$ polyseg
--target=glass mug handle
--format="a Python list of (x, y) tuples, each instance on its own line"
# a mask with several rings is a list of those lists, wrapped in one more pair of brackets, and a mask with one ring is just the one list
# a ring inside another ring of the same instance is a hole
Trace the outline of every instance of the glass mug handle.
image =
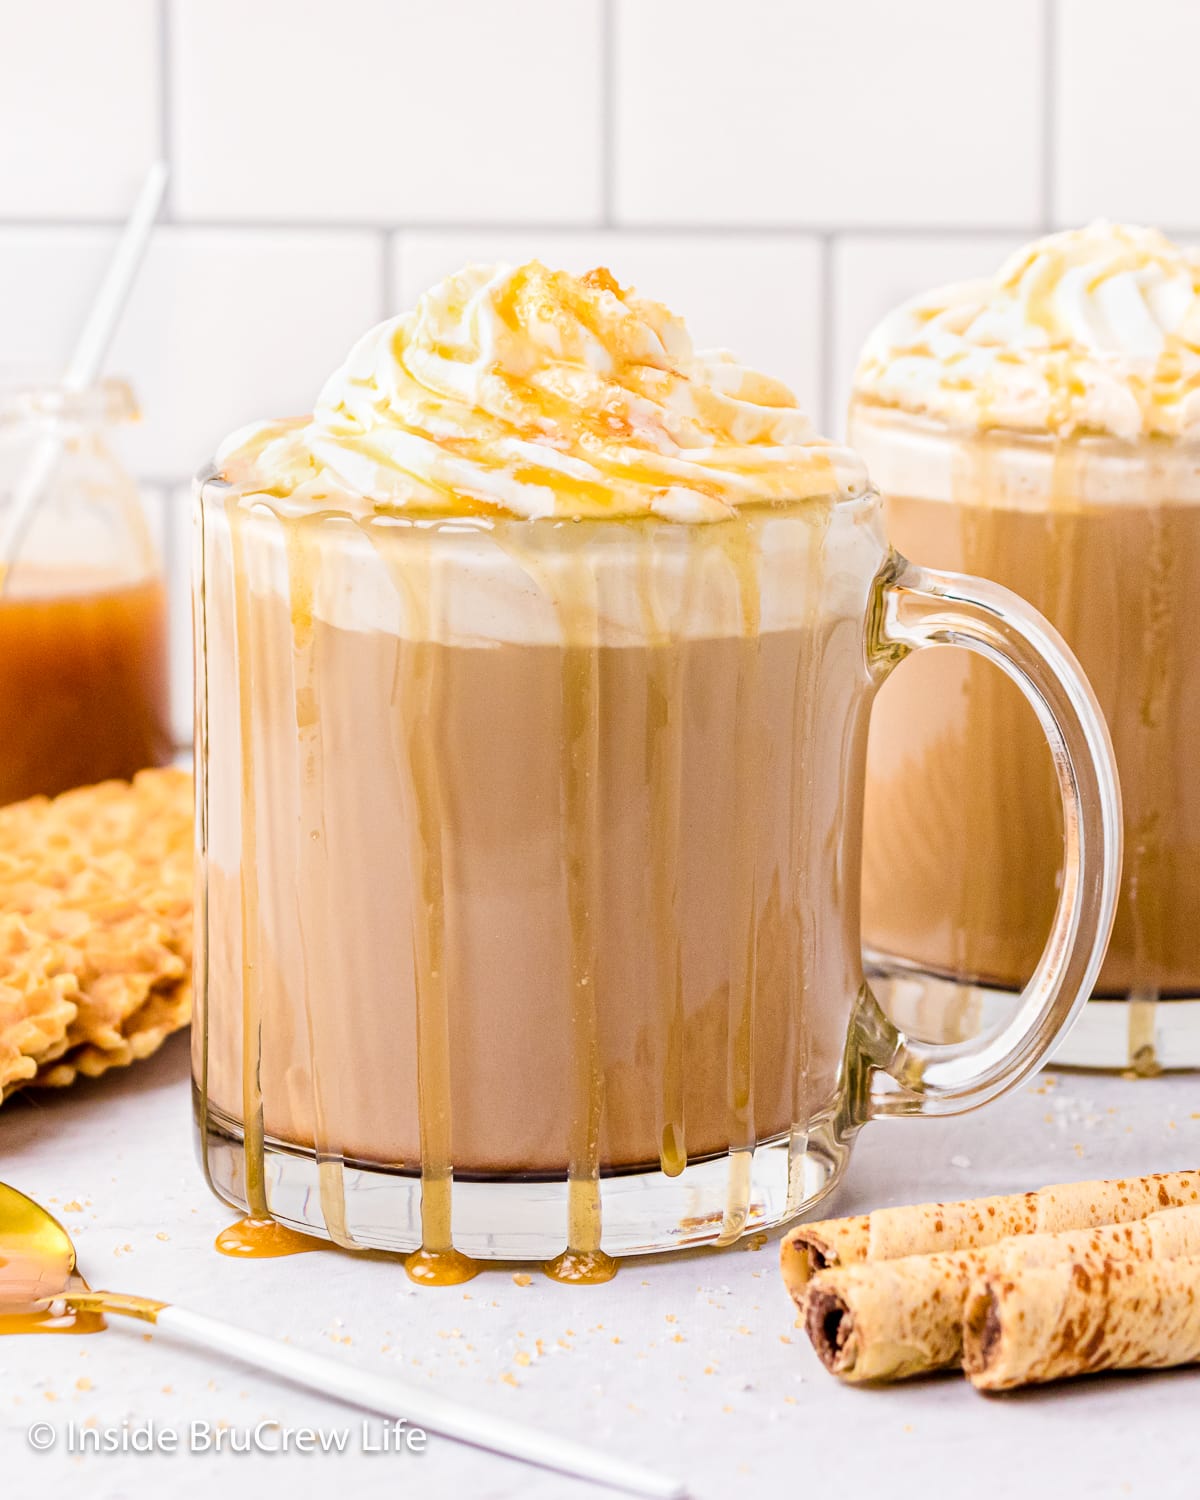
[(894, 570), (883, 580), (875, 643), (884, 659), (896, 663), (915, 650), (937, 646), (961, 646), (1000, 667), (1018, 686), (1035, 711), (1052, 752), (1064, 813), (1064, 872), (1051, 932), (1036, 968), (1005, 1025), (965, 1042), (931, 1043), (909, 1038), (887, 1022), (868, 1046), (874, 1066), (866, 1108), (869, 1117), (957, 1114), (985, 1103), (1028, 1075), (1076, 1015), (1094, 986), (1112, 925), (1118, 898), (1122, 850), (1121, 800), (1112, 743), (1096, 698), (1072, 652), (1048, 621), (1011, 591), (980, 579), (918, 567), (897, 556)]

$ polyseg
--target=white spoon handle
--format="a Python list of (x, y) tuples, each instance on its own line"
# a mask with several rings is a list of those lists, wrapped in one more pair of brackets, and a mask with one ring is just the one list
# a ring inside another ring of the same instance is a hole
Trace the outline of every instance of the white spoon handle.
[(680, 1500), (687, 1493), (683, 1485), (604, 1453), (503, 1418), (482, 1413), (435, 1394), (353, 1368), (322, 1355), (313, 1354), (231, 1324), (175, 1306), (167, 1306), (157, 1313), (156, 1327), (190, 1344), (220, 1353), (365, 1410), (395, 1418), (454, 1439), (534, 1464), (659, 1500)]

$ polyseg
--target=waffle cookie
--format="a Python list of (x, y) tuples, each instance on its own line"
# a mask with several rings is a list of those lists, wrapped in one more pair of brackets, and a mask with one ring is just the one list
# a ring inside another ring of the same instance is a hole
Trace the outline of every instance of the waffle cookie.
[(192, 876), (192, 776), (183, 770), (142, 771), (131, 783), (115, 781), (0, 807), (0, 1098), (25, 1085), (67, 1085), (79, 1074), (91, 1077), (154, 1053), (168, 1034), (188, 1024), (191, 1012)]

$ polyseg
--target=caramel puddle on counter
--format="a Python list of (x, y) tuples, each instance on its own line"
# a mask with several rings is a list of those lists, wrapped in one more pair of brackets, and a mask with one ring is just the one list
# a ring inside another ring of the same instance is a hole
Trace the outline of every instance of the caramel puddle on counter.
[(597, 1248), (592, 1250), (578, 1251), (569, 1247), (552, 1260), (544, 1263), (543, 1271), (550, 1279), (566, 1284), (601, 1284), (614, 1278), (619, 1268), (619, 1261)]
[[(270, 1219), (261, 1220), (246, 1216), (220, 1232), (214, 1242), (215, 1249), (225, 1256), (244, 1259), (269, 1259), (334, 1249), (334, 1242), (305, 1234)], [(430, 1285), (453, 1285), (472, 1278), (479, 1270), (478, 1264), (455, 1250), (440, 1254), (419, 1249), (405, 1258), (405, 1268), (413, 1280)]]
[(328, 1241), (301, 1233), (273, 1220), (246, 1216), (225, 1228), (215, 1237), (214, 1246), (218, 1252), (229, 1257), (259, 1259), (275, 1258), (325, 1249), (329, 1247)]
[[(103, 1331), (107, 1326), (105, 1318), (97, 1311), (76, 1309), (62, 1302), (52, 1303), (41, 1302), (29, 1305), (9, 1304), (12, 1310), (0, 1312), (0, 1335), (51, 1334), (81, 1335)], [(0, 1277), (13, 1277), (19, 1282), (45, 1284), (44, 1273), (51, 1268), (56, 1274), (49, 1286), (66, 1288), (68, 1284), (76, 1291), (90, 1291), (88, 1283), (76, 1273), (71, 1273), (64, 1264), (60, 1280), (57, 1258), (48, 1267), (39, 1261), (20, 1254), (14, 1257), (0, 1256)]]
[[(64, 1304), (61, 1311), (55, 1312), (52, 1307), (35, 1307), (20, 1311), (0, 1314), (0, 1336), (36, 1334), (81, 1335), (101, 1332), (107, 1328), (107, 1321), (101, 1313), (91, 1310), (76, 1309)], [(77, 1290), (89, 1290), (88, 1284), (76, 1276), (72, 1283)]]
[(457, 1285), (472, 1279), (479, 1274), (481, 1267), (479, 1263), (451, 1246), (440, 1250), (423, 1247), (408, 1255), (404, 1262), (406, 1272), (410, 1279), (422, 1285), (441, 1286)]
[(38, 1334), (80, 1335), (100, 1332), (108, 1327), (103, 1315), (93, 1311), (68, 1309), (57, 1315), (49, 1310), (32, 1310), (26, 1313), (0, 1315), (0, 1336)]

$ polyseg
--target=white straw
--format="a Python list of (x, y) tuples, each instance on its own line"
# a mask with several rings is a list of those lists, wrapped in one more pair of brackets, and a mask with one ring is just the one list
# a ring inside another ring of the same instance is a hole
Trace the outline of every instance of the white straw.
[[(148, 243), (150, 232), (158, 213), (167, 178), (167, 167), (158, 161), (148, 171), (60, 383), (70, 392), (85, 390), (97, 378)], [(0, 526), (0, 594), (4, 591), (29, 525), (62, 449), (61, 437), (49, 436), (38, 441), (21, 475)]]

